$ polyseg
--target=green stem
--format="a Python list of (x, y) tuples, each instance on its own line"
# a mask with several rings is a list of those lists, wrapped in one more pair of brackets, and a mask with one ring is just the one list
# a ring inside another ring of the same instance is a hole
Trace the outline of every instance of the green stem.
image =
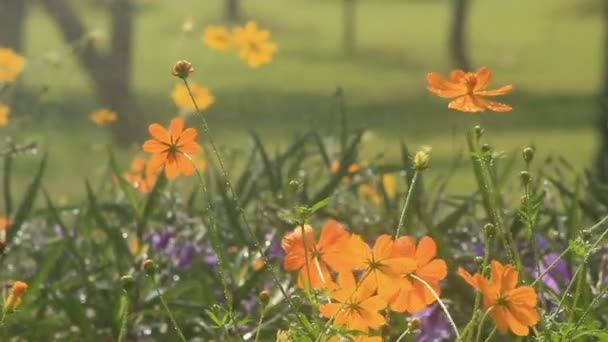
[(414, 172), (411, 183), (409, 187), (405, 198), (397, 228), (395, 234), (395, 239), (399, 238), (400, 234), (400, 232), (405, 222), (406, 215), (409, 207), (411, 197), (418, 178), (419, 170), (414, 170)]
[(412, 329), (408, 326), (406, 330), (401, 334), (395, 342), (399, 342), (409, 334), (410, 334), (411, 330)]
[(176, 321), (172, 312), (165, 301), (163, 296), (154, 277), (154, 275), (149, 275), (149, 279), (150, 278), (157, 293), (160, 301), (166, 313), (169, 318), (173, 328), (178, 334), (180, 338), (181, 341), (186, 342), (187, 342), (187, 340), (184, 335), (182, 331), (179, 327)]
[[(258, 238), (246, 217), (245, 213), (239, 202), (239, 198), (232, 186), (221, 155), (214, 140), (205, 116), (199, 108), (191, 89), (185, 77), (183, 80), (192, 102), (201, 119), (204, 134), (205, 134), (208, 139), (219, 165), (226, 184), (226, 186), (230, 193), (234, 202), (235, 208), (239, 214), (251, 237), (254, 247), (260, 255), (265, 263), (267, 269), (270, 273), (274, 282), (278, 288), (291, 309), (295, 314), (297, 318), (303, 326), (308, 326), (301, 316), (301, 312), (298, 310), (285, 289), (284, 289), (272, 263), (267, 256)], [(307, 329), (307, 333), (314, 338), (314, 333)]]
[(483, 330), (483, 326), (488, 315), (491, 311), (493, 308), (494, 307), (489, 307), (484, 313), (478, 326), (477, 334), (476, 335), (476, 342), (478, 342), (480, 341)]
[(126, 293), (123, 296), (124, 304), (124, 308), (123, 313), (121, 319), (121, 323), (120, 330), (117, 342), (124, 342), (127, 328), (128, 317), (129, 315), (130, 302), (128, 293), (124, 292)]
[(263, 304), (261, 309), (260, 316), (260, 317), (258, 321), (254, 342), (258, 342), (259, 341), (259, 337), (265, 313), (266, 310), (264, 305)]
[(584, 321), (591, 310), (595, 305), (608, 291), (608, 286), (607, 286), (595, 296), (587, 308), (577, 322), (574, 328), (567, 337), (572, 337), (572, 336), (584, 322)]

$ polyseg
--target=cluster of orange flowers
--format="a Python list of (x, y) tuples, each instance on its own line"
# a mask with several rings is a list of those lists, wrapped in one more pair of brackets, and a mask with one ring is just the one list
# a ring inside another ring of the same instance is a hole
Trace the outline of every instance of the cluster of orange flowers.
[(271, 35), (270, 31), (260, 29), (255, 21), (250, 21), (243, 26), (237, 26), (232, 32), (227, 28), (223, 26), (211, 26), (206, 29), (202, 40), (210, 47), (219, 50), (227, 50), (238, 49), (240, 58), (246, 61), (251, 68), (257, 68), (272, 61), (274, 55), (278, 50), (277, 45), (271, 41)]
[(333, 301), (320, 307), (321, 314), (334, 320), (334, 324), (346, 326), (350, 330), (366, 332), (370, 329), (377, 329), (387, 322), (382, 312), (386, 308), (398, 312), (416, 312), (435, 302), (441, 291), (439, 282), (447, 276), (447, 266), (444, 260), (437, 259), (437, 245), (431, 237), (423, 237), (417, 245), (414, 238), (407, 236), (394, 240), (389, 234), (378, 237), (372, 249), (359, 235), (348, 232), (339, 222), (333, 220), (326, 223), (317, 241), (314, 229), (308, 225), (297, 227), (282, 239), (282, 246), (286, 253), (284, 268), (289, 271), (299, 271), (298, 282), (299, 287), (329, 290)]
[[(25, 64), (25, 58), (14, 51), (13, 49), (0, 47), (0, 84), (5, 83), (11, 83), (16, 81), (23, 71)], [(8, 105), (0, 103), (0, 127), (4, 127), (8, 126), (9, 120), (9, 116), (11, 113), (11, 109)]]

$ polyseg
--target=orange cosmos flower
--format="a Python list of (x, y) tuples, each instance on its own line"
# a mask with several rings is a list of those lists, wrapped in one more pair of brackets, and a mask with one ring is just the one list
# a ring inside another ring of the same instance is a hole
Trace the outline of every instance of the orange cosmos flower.
[(144, 157), (138, 156), (133, 161), (131, 165), (131, 171), (125, 173), (124, 177), (133, 187), (137, 189), (143, 193), (147, 193), (151, 191), (158, 179), (159, 168), (151, 167), (149, 162)]
[(393, 251), (394, 255), (404, 257), (415, 259), (416, 265), (414, 272), (404, 274), (406, 280), (411, 286), (400, 289), (397, 293), (389, 302), (391, 309), (398, 312), (402, 312), (406, 311), (413, 313), (423, 309), (427, 306), (435, 302), (436, 298), (431, 291), (425, 284), (418, 280), (408, 276), (412, 274), (420, 278), (430, 285), (439, 296), (441, 292), (439, 282), (447, 276), (447, 265), (444, 260), (435, 258), (437, 255), (437, 243), (430, 237), (426, 236), (422, 238), (416, 247), (415, 239), (406, 235), (396, 240)]
[(353, 235), (350, 242), (353, 255), (352, 259), (355, 264), (355, 269), (366, 269), (365, 273), (360, 280), (361, 286), (365, 286), (377, 291), (384, 299), (389, 299), (401, 289), (409, 289), (410, 283), (404, 278), (399, 275), (408, 274), (416, 270), (416, 263), (413, 259), (400, 256), (393, 253), (394, 245), (394, 241), (390, 235), (383, 234), (379, 236), (376, 241), (373, 250), (359, 235)]
[(487, 96), (495, 96), (504, 95), (510, 93), (513, 89), (513, 85), (507, 85), (494, 90), (485, 90), (492, 80), (492, 70), (487, 67), (482, 67), (476, 73), (467, 72), (460, 70), (455, 70), (451, 72), (449, 80), (436, 73), (431, 73), (427, 75), (428, 84), (427, 89), (431, 92), (441, 97), (448, 98), (456, 98), (448, 104), (449, 108), (465, 112), (483, 112), (487, 109), (498, 112), (508, 112), (512, 111), (512, 107), (508, 105), (491, 101), (485, 98)]
[(302, 288), (305, 286), (302, 280), (306, 280), (311, 288), (335, 288), (336, 286), (331, 277), (330, 268), (338, 272), (347, 272), (352, 270), (353, 266), (352, 257), (349, 246), (350, 237), (350, 233), (344, 229), (340, 223), (331, 219), (323, 226), (318, 243), (316, 242), (315, 233), (312, 227), (308, 225), (304, 225), (304, 238), (302, 234), (302, 227), (297, 227), (283, 238), (281, 246), (286, 253), (284, 262), (284, 266), (287, 271), (301, 270), (298, 277), (298, 285)]
[(96, 125), (101, 126), (106, 126), (118, 120), (118, 115), (117, 113), (107, 109), (101, 109), (91, 114), (90, 117), (91, 121), (93, 121)]
[(147, 167), (156, 170), (164, 166), (166, 175), (168, 179), (173, 179), (182, 172), (185, 176), (194, 174), (196, 170), (194, 164), (189, 158), (189, 154), (198, 153), (201, 149), (200, 145), (196, 142), (198, 131), (193, 128), (184, 129), (184, 120), (181, 118), (176, 118), (171, 121), (170, 132), (159, 124), (155, 123), (149, 126), (149, 132), (154, 138), (146, 141), (143, 145), (143, 150), (152, 154), (151, 158), (148, 163)]
[(28, 287), (27, 283), (20, 281), (16, 281), (12, 287), (11, 293), (6, 300), (4, 307), (5, 312), (9, 312), (14, 311), (19, 305), (21, 302), (21, 298), (23, 294)]
[(11, 110), (9, 106), (2, 104), (0, 104), (0, 127), (6, 127), (8, 124), (8, 117), (10, 114), (10, 110)]
[(491, 281), (489, 282), (479, 273), (472, 275), (461, 267), (457, 271), (469, 285), (482, 292), (484, 299), (484, 306), (486, 310), (491, 310), (490, 315), (495, 321), (498, 329), (500, 333), (504, 334), (509, 330), (518, 336), (527, 336), (530, 331), (529, 327), (537, 324), (539, 320), (539, 316), (536, 309), (538, 298), (535, 289), (530, 286), (517, 286), (518, 280), (518, 272), (513, 265), (509, 265), (503, 266), (499, 261), (492, 261), (491, 266)]
[(354, 281), (350, 281), (350, 286), (344, 286), (331, 294), (331, 298), (338, 303), (330, 303), (321, 305), (319, 309), (322, 315), (329, 318), (334, 317), (334, 323), (337, 325), (344, 325), (350, 330), (355, 330), (364, 332), (368, 332), (370, 328), (377, 329), (381, 326), (386, 323), (386, 319), (378, 312), (385, 309), (387, 305), (386, 301), (381, 295), (375, 295), (375, 290), (371, 285), (373, 283), (362, 283), (357, 286)]
[(203, 40), (209, 47), (220, 50), (229, 50), (233, 48), (233, 40), (232, 36), (230, 32), (226, 27), (222, 26), (210, 26), (205, 29)]
[(14, 51), (13, 49), (7, 48), (0, 48), (0, 82), (14, 82), (22, 72), (25, 64), (25, 59)]
[(250, 67), (256, 68), (264, 64), (268, 64), (272, 61), (273, 55), (277, 52), (278, 48), (276, 44), (271, 41), (271, 33), (267, 30), (260, 30), (255, 21), (249, 21), (245, 26), (235, 28), (234, 33), (234, 42), (238, 45), (240, 57), (245, 60)]
[[(384, 200), (384, 196), (374, 184), (362, 184), (359, 188), (359, 194), (363, 197), (367, 199), (376, 204), (381, 204)], [(381, 181), (385, 191), (388, 198), (392, 199), (395, 198), (396, 192), (396, 180), (395, 175), (391, 174), (385, 174), (378, 178), (378, 182)]]
[[(349, 336), (349, 341), (356, 342), (382, 342), (384, 341), (383, 337), (379, 336)], [(328, 342), (341, 342), (345, 341), (345, 340), (339, 337), (335, 336), (325, 341)]]
[(6, 230), (11, 224), (12, 226), (13, 221), (8, 217), (0, 217), (0, 230)]
[[(208, 88), (200, 85), (193, 81), (189, 81), (189, 86), (195, 101), (200, 110), (207, 110), (214, 102), (214, 97)], [(175, 87), (172, 93), (172, 97), (177, 107), (181, 110), (192, 112), (196, 110), (196, 109), (185, 84), (179, 82)]]

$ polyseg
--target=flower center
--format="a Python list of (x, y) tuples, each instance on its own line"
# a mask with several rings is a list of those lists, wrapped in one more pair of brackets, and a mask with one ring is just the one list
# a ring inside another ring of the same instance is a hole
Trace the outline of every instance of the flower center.
[(467, 92), (468, 94), (472, 94), (477, 82), (477, 80), (474, 74), (470, 73), (468, 73), (464, 76), (463, 81), (463, 82), (467, 88)]
[(504, 296), (499, 297), (496, 302), (496, 305), (503, 306), (508, 306), (509, 302), (509, 298), (508, 297), (503, 295)]

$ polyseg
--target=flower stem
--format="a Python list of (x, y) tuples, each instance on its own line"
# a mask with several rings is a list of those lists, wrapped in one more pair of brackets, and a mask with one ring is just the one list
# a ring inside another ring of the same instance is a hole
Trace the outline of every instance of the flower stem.
[[(203, 130), (208, 139), (218, 163), (227, 188), (234, 202), (235, 208), (239, 214), (252, 239), (253, 245), (260, 255), (265, 263), (266, 267), (270, 273), (274, 282), (279, 289), (291, 310), (294, 312), (297, 318), (303, 326), (308, 327), (304, 320), (301, 316), (301, 312), (297, 308), (282, 285), (280, 280), (273, 266), (262, 247), (260, 242), (249, 222), (242, 207), (239, 203), (239, 198), (232, 186), (221, 155), (214, 140), (205, 116), (199, 108), (186, 78), (182, 79), (183, 80), (192, 102), (201, 119)], [(307, 333), (312, 337), (314, 337), (314, 333), (307, 329)]]
[(149, 278), (150, 278), (157, 293), (160, 301), (166, 313), (169, 318), (173, 328), (178, 334), (182, 342), (187, 342), (187, 340), (184, 335), (182, 331), (179, 327), (176, 321), (172, 312), (166, 303), (162, 294), (154, 277), (154, 275), (150, 275)]
[(481, 341), (481, 337), (483, 330), (483, 326), (488, 315), (491, 311), (493, 308), (494, 307), (489, 307), (484, 313), (478, 326), (478, 328), (476, 338), (476, 342), (477, 342)]
[(445, 305), (433, 287), (427, 282), (423, 279), (414, 274), (410, 274), (409, 276), (417, 280), (427, 287), (433, 295), (444, 312), (451, 326), (455, 333), (457, 342), (458, 341), (462, 340), (461, 339), (459, 332), (456, 325), (451, 316)]
[(130, 302), (128, 293), (124, 292), (126, 293), (123, 296), (123, 303), (124, 307), (123, 312), (121, 319), (121, 324), (118, 338), (117, 342), (124, 342), (127, 328), (128, 316), (129, 316)]
[(261, 309), (260, 316), (260, 318), (259, 318), (256, 330), (256, 334), (255, 337), (254, 342), (258, 342), (262, 324), (265, 315), (266, 309), (265, 305), (263, 305)]
[(405, 222), (406, 215), (409, 207), (411, 198), (413, 191), (418, 179), (419, 170), (415, 169), (413, 175), (412, 180), (408, 189), (404, 202), (401, 212), (400, 217), (395, 234), (395, 239), (399, 238), (401, 230)]

